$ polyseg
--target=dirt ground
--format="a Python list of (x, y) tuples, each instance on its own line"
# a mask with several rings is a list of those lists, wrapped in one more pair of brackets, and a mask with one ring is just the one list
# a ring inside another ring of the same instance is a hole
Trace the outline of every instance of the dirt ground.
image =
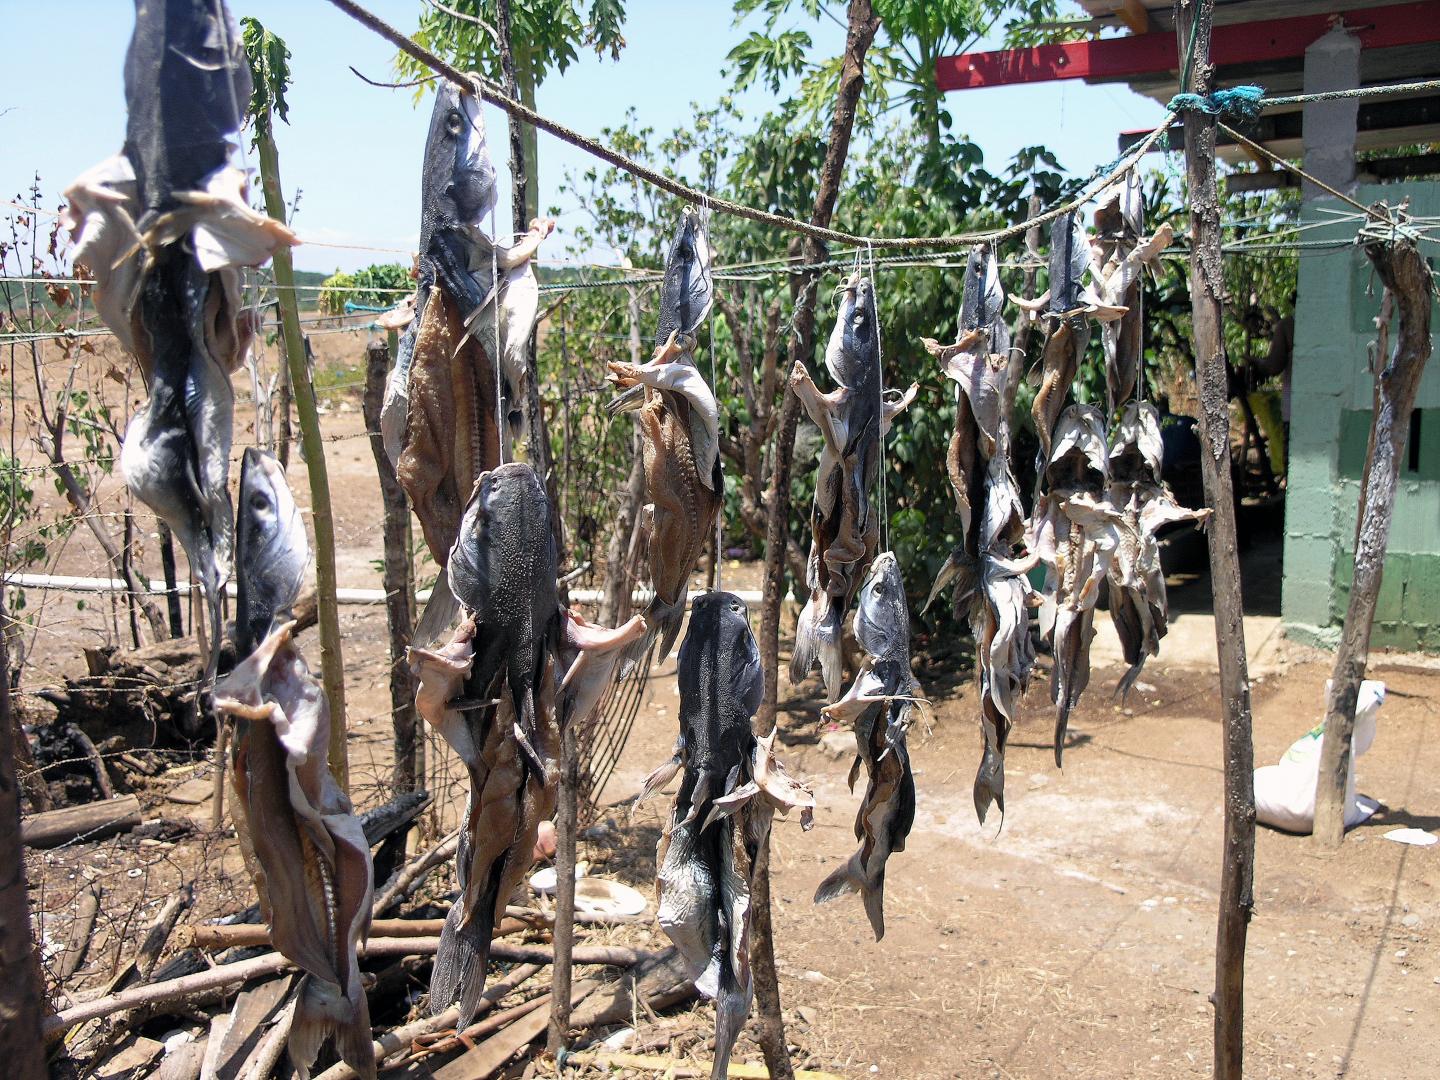
[[(924, 663), (916, 671), (933, 704), (933, 730), (911, 734), (920, 807), (906, 850), (888, 864), (886, 938), (877, 944), (854, 896), (818, 908), (809, 900), (817, 883), (855, 847), (851, 826), (857, 801), (844, 786), (850, 758), (825, 752), (814, 679), (787, 702), (780, 731), (787, 766), (813, 781), (819, 805), (812, 832), (781, 820), (774, 832), (776, 941), (789, 1029), (799, 1063), (852, 1077), (1192, 1077), (1210, 1072), (1214, 933), (1221, 833), (1219, 708), (1202, 579), (1176, 589), (1177, 608), (1190, 611), (1123, 710), (1108, 696), (1122, 671), (1099, 646), (1090, 691), (1073, 718), (1063, 771), (1052, 763), (1052, 714), (1043, 676), (1032, 685), (1006, 761), (1008, 814), (977, 825), (970, 793), (980, 748), (971, 681)], [(1440, 847), (1412, 848), (1382, 838), (1395, 827), (1440, 828), (1439, 668), (1424, 658), (1380, 655), (1370, 670), (1390, 688), (1373, 749), (1358, 762), (1359, 789), (1384, 805), (1333, 857), (1316, 854), (1308, 840), (1260, 829), (1246, 975), (1246, 1058), (1250, 1075), (1395, 1079), (1435, 1076), (1440, 1058), (1440, 961), (1431, 928), (1440, 925)], [(177, 841), (125, 839), (30, 855), (31, 891), (51, 947), (66, 934), (73, 896), (90, 879), (108, 889), (88, 967), (98, 979), (167, 893), (186, 881), (199, 881), (192, 921), (236, 910), (250, 893), (230, 839), (197, 836)], [(614, 843), (588, 849), (616, 875), (648, 887), (664, 800), (644, 807), (628, 825), (625, 807), (647, 772), (669, 755), (678, 722), (673, 660), (655, 672), (618, 768), (602, 795)], [(331, 398), (324, 420), (336, 515), (341, 586), (379, 587), (379, 496), (355, 398)], [(382, 801), (390, 752), (384, 618), (380, 607), (345, 606), (342, 615), (356, 800), (363, 806)], [(1256, 621), (1254, 698), (1256, 764), (1273, 763), (1318, 718), (1326, 658), (1272, 639), (1273, 621)], [(52, 594), (45, 609), (32, 592), (30, 611), (44, 611), (26, 687), (83, 670), (79, 647), (105, 637), (106, 603), (74, 611), (75, 597)], [(143, 795), (155, 815), (208, 819), (208, 804), (177, 804), (158, 786)], [(76, 534), (58, 572), (95, 573), (89, 537)], [(321, 339), (321, 361), (359, 353), (358, 338)], [(754, 567), (727, 566), (727, 587), (756, 587)], [(1251, 559), (1265, 578), (1274, 550), (1260, 549)], [(446, 768), (432, 739), (432, 781)], [(302, 506), (304, 481), (297, 461), (290, 469)], [(759, 1059), (746, 1039), (736, 1058)]]

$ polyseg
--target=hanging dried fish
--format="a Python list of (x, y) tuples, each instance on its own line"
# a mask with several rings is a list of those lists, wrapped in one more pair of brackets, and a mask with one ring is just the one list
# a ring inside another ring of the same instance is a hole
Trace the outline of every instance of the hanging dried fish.
[[(422, 168), (422, 212), (415, 315), (403, 335), (387, 385), (381, 420), (382, 436), (400, 481), (410, 498), (431, 555), (443, 567), (460, 528), (461, 513), (478, 476), (501, 461), (502, 448), (520, 428), (518, 404), (524, 390), (525, 354), (538, 310), (538, 291), (531, 262), (554, 223), (540, 218), (512, 244), (499, 244), (487, 234), (483, 221), (495, 205), (495, 173), (488, 149), (480, 98), (442, 81), (436, 94)], [(441, 586), (437, 610), (451, 615), (454, 605)], [(426, 630), (447, 621), (431, 614)], [(511, 416), (503, 432), (497, 418), (503, 412)], [(506, 404), (496, 402), (503, 388)]]
[(1057, 707), (1055, 757), (1059, 767), (1069, 715), (1088, 683), (1094, 609), (1120, 539), (1121, 516), (1107, 500), (1108, 462), (1103, 415), (1094, 406), (1077, 404), (1067, 408), (1057, 422), (1052, 448), (1041, 478), (1045, 490), (1035, 502), (1028, 545), (1046, 567), (1040, 630), (1054, 650), (1051, 696)]
[[(230, 376), (242, 363), (259, 321), (256, 312), (242, 308), (239, 267), (263, 264), (279, 247), (299, 242), (289, 228), (249, 208), (244, 172), (229, 165), (232, 135), (239, 129), (251, 92), (249, 69), (226, 6), (205, 0), (169, 0), (139, 5), (124, 71), (128, 118), (124, 150), (82, 175), (66, 192), (68, 206), (61, 220), (76, 240), (74, 260), (94, 274), (97, 310), (124, 347), (137, 358), (149, 397), (127, 426), (120, 463), (130, 489), (173, 529), (207, 598), (213, 642), (219, 642), (221, 591), (231, 572), (233, 513), (227, 488), (234, 408)], [(219, 650), (211, 651), (212, 674)]]
[(643, 511), (649, 536), (650, 577), (655, 594), (644, 612), (649, 629), (639, 653), (659, 639), (661, 661), (669, 654), (683, 622), (688, 581), (713, 529), (723, 495), (719, 448), (719, 422), (717, 400), (694, 362), (695, 335), (710, 306), (714, 291), (710, 275), (711, 254), (697, 215), (687, 208), (671, 247), (662, 284), (657, 347), (650, 362), (642, 365), (614, 362), (607, 365), (620, 394), (607, 407), (612, 414), (637, 409), (642, 437), (648, 502)]
[(982, 503), (988, 461), (992, 459), (1008, 418), (1003, 415), (1009, 360), (1010, 335), (1002, 314), (1004, 296), (993, 251), (979, 244), (969, 254), (963, 285), (959, 341), (946, 347), (929, 338), (921, 338), (926, 349), (941, 362), (943, 373), (956, 384), (956, 412), (954, 430), (948, 446), (947, 468), (961, 522), (961, 542), (936, 577), (926, 608), (946, 585), (955, 581), (954, 603), (957, 616), (967, 613), (976, 587), (980, 554), (980, 538), (974, 514)]
[(626, 652), (645, 636), (646, 626), (643, 616), (636, 614), (615, 630), (589, 623), (580, 613), (570, 609), (565, 611), (560, 648), (562, 723), (589, 724), (615, 680), (616, 671), (624, 662)]
[(1101, 195), (1095, 215), (1098, 294), (1105, 306), (1125, 309), (1122, 317), (1102, 323), (1102, 341), (1106, 362), (1108, 407), (1112, 416), (1134, 392), (1143, 361), (1143, 267), (1153, 262), (1174, 238), (1171, 226), (1165, 222), (1150, 239), (1143, 239), (1144, 211), (1140, 176), (1133, 170)]
[(539, 823), (553, 813), (558, 775), (558, 726), (554, 707), (556, 643), (560, 619), (555, 584), (555, 555), (548, 501), (535, 471), (523, 463), (509, 463), (482, 475), (468, 505), (446, 568), (450, 587), (467, 614), (449, 643), (440, 649), (412, 648), (407, 656), (417, 681), (416, 711), (441, 733), (469, 771), (470, 791), (457, 854), (457, 877), (462, 891), (446, 917), (431, 983), (430, 1009), (436, 1014), (458, 1000), (463, 1027), (473, 1016), (484, 988), (491, 935), (515, 886), (529, 867)]
[(1027, 687), (1035, 661), (1035, 649), (1029, 633), (1028, 611), (1038, 603), (1027, 575), (1039, 560), (1035, 553), (1024, 554), (1025, 524), (1023, 506), (1008, 462), (1008, 431), (1002, 431), (1000, 450), (989, 463), (980, 531), (980, 594), (970, 613), (970, 629), (976, 645), (983, 742), (982, 759), (972, 792), (978, 819), (983, 822), (992, 801), (1004, 813), (1004, 753), (1019, 701)]
[(1123, 699), (1138, 678), (1147, 657), (1158, 655), (1160, 639), (1167, 633), (1168, 609), (1164, 575), (1160, 561), (1158, 531), (1168, 525), (1189, 520), (1204, 525), (1212, 510), (1189, 510), (1178, 505), (1161, 478), (1163, 450), (1158, 412), (1149, 402), (1131, 402), (1122, 412), (1108, 456), (1110, 476), (1108, 494), (1110, 504), (1119, 514), (1119, 543), (1108, 571), (1109, 609), (1129, 668), (1116, 689)]
[(715, 1055), (711, 1079), (726, 1077), (732, 1046), (748, 1015), (752, 992), (749, 933), (750, 893), (756, 856), (767, 842), (773, 813), (800, 807), (802, 825), (808, 829), (814, 801), (807, 787), (790, 778), (772, 754), (776, 734), (756, 739), (750, 725), (763, 693), (763, 671), (745, 604), (731, 593), (709, 592), (693, 601), (689, 626), (679, 652), (680, 732), (675, 757), (647, 778), (643, 800), (683, 770), (683, 778), (657, 852), (657, 885), (660, 923), (691, 970), (697, 990), (716, 1002)]
[(369, 929), (373, 882), (369, 846), (349, 801), (332, 776), (327, 761), (330, 721), (328, 701), (293, 641), (294, 622), (272, 626), (294, 604), (308, 557), (304, 528), (277, 461), (250, 448), (243, 463), (237, 546), (240, 597), (236, 640), (245, 659), (214, 687), (216, 711), (234, 722), (231, 758), (238, 835), (275, 947), (309, 975), (298, 1001), (288, 1046), (297, 1074), (306, 1077), (323, 1041), (333, 1033), (340, 1056), (364, 1077), (375, 1076), (367, 1005), (359, 974), (355, 948)]
[(827, 346), (825, 364), (838, 389), (823, 395), (800, 359), (794, 363), (788, 384), (823, 437), (811, 517), (812, 540), (806, 577), (810, 594), (799, 617), (789, 674), (792, 684), (799, 684), (818, 661), (829, 701), (838, 699), (842, 690), (841, 639), (843, 619), (859, 589), (878, 545), (880, 521), (871, 504), (871, 493), (879, 477), (881, 441), (893, 418), (913, 401), (917, 386), (889, 401), (883, 400), (876, 301), (871, 283), (856, 272), (841, 286), (838, 316)]
[(898, 561), (890, 551), (877, 554), (860, 594), (854, 622), (854, 635), (864, 655), (852, 686), (839, 701), (821, 710), (826, 717), (853, 724), (858, 752), (847, 779), (852, 792), (862, 764), (869, 780), (853, 829), (862, 847), (818, 886), (814, 902), (825, 903), (847, 892), (859, 892), (877, 941), (885, 936), (883, 900), (887, 860), (892, 853), (902, 851), (915, 818), (915, 786), (906, 739), (917, 706), (924, 701), (910, 665), (909, 611)]
[(1042, 462), (1050, 458), (1052, 432), (1076, 376), (1090, 336), (1089, 317), (1110, 322), (1124, 315), (1124, 309), (1106, 304), (1085, 281), (1087, 273), (1094, 277), (1098, 270), (1092, 261), (1095, 256), (1079, 215), (1073, 211), (1056, 219), (1051, 227), (1050, 288), (1035, 301), (1013, 298), (1033, 319), (1041, 309), (1050, 328), (1042, 352), (1041, 381), (1032, 404), (1032, 414), (1040, 441)]

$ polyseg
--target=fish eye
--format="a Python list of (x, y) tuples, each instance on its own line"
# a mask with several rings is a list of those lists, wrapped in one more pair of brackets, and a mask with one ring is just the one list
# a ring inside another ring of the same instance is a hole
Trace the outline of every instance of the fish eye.
[(250, 503), (252, 510), (256, 512), (267, 512), (270, 508), (270, 501), (262, 494), (256, 493), (251, 496)]
[(457, 110), (452, 110), (448, 113), (447, 120), (447, 129), (451, 135), (459, 136), (463, 131), (464, 127), (463, 119)]

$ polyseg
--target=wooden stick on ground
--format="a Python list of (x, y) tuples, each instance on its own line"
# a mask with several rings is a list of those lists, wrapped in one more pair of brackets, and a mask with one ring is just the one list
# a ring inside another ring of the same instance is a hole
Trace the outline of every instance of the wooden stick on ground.
[(101, 888), (98, 883), (91, 883), (80, 897), (65, 947), (56, 962), (55, 974), (61, 982), (71, 977), (78, 968), (87, 951), (99, 910)]
[[(598, 1051), (585, 1051), (567, 1056), (567, 1064), (572, 1062), (578, 1065), (593, 1065), (606, 1070), (620, 1069), (659, 1072), (673, 1078), (708, 1078), (712, 1072), (709, 1066), (668, 1057)], [(763, 1080), (771, 1075), (764, 1066), (732, 1062), (727, 1073), (728, 1077)], [(844, 1080), (836, 1074), (811, 1070), (794, 1071), (795, 1080)]]
[[(453, 1027), (459, 1016), (458, 1009), (453, 1007), (435, 1016), (426, 1018), (392, 1029), (372, 1044), (377, 1065), (393, 1054), (409, 1049), (414, 1041), (423, 1036), (441, 1032)], [(477, 1016), (486, 1013), (498, 1002), (541, 970), (542, 965), (522, 965), (513, 969), (502, 978), (490, 984), (482, 994), (477, 1010)], [(358, 1080), (355, 1071), (342, 1062), (319, 1074), (316, 1080)]]
[(459, 833), (458, 829), (444, 838), (436, 845), (397, 871), (393, 879), (376, 894), (372, 910), (375, 915), (381, 915), (404, 899), (426, 876), (443, 863), (454, 856), (458, 848)]
[[(1402, 236), (1367, 239), (1362, 246), (1386, 289), (1377, 325), (1379, 336), (1371, 366), (1374, 373), (1374, 407), (1358, 514), (1353, 577), (1341, 640), (1334, 661), (1317, 782), (1313, 836), (1316, 846), (1332, 850), (1342, 843), (1357, 696), (1367, 668), (1370, 637), (1379, 596), (1402, 456), (1408, 443), (1410, 418), (1432, 345), (1430, 331), (1433, 283), (1428, 266), (1413, 240)], [(1399, 323), (1395, 349), (1386, 356), (1390, 307), (1398, 307)]]
[[(264, 924), (210, 924), (184, 927), (176, 940), (181, 947), (192, 947), (209, 950), (220, 950), (270, 944), (270, 930)], [(439, 937), (444, 924), (443, 919), (374, 919), (369, 932), (375, 938)], [(494, 932), (496, 938), (532, 930), (532, 924), (523, 920), (506, 918)]]
[[(1224, 774), (1224, 835), (1217, 932), (1213, 1076), (1218, 1080), (1240, 1080), (1243, 1069), (1243, 1002), (1245, 943), (1253, 902), (1255, 823), (1252, 727), (1230, 454), (1227, 368), (1222, 328), (1223, 275), (1215, 168), (1216, 117), (1194, 108), (1186, 114), (1184, 128), (1191, 230), (1190, 287), (1199, 397), (1204, 487), (1213, 513), (1208, 534), (1212, 593), (1219, 664)], [(1214, 0), (1176, 0), (1174, 16), (1181, 57), (1193, 46), (1192, 82), (1182, 88), (1204, 96), (1214, 89), (1214, 69), (1209, 56)]]
[(576, 835), (578, 820), (579, 753), (577, 725), (573, 717), (565, 717), (561, 738), (561, 757), (558, 795), (555, 911), (553, 929), (555, 961), (552, 979), (551, 1012), (546, 1049), (556, 1056), (566, 1046), (570, 1020), (572, 951), (574, 942)]
[(33, 848), (54, 848), (80, 838), (95, 840), (138, 827), (141, 823), (141, 804), (135, 795), (125, 795), (114, 799), (78, 805), (40, 813), (22, 819), (20, 833), (24, 845)]

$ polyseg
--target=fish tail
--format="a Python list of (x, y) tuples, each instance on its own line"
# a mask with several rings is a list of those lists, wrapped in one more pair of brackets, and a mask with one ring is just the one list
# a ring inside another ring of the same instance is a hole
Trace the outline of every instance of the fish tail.
[(885, 931), (883, 909), (884, 886), (883, 865), (873, 881), (863, 868), (863, 848), (858, 850), (844, 863), (823, 880), (817, 888), (812, 901), (817, 904), (827, 903), (847, 893), (859, 893), (877, 941), (882, 939)]
[(345, 995), (337, 984), (312, 976), (306, 977), (298, 998), (288, 1041), (290, 1062), (301, 1080), (308, 1080), (310, 1070), (324, 1041), (333, 1034), (337, 1053), (365, 1080), (374, 1080), (376, 1072), (367, 1001), (357, 984), (354, 996)]
[(987, 745), (983, 751), (982, 760), (976, 776), (973, 792), (974, 804), (979, 822), (983, 824), (991, 803), (997, 806), (1003, 818), (1004, 810), (1004, 765), (1003, 756)]
[(724, 1080), (728, 1075), (730, 1059), (734, 1044), (748, 1017), (751, 1003), (751, 986), (742, 984), (726, 963), (723, 969), (716, 999), (715, 1054), (711, 1075), (712, 1080)]
[(461, 606), (450, 586), (448, 572), (442, 571), (438, 576), (428, 600), (415, 626), (411, 644), (417, 647), (430, 648), (448, 632)]
[(1130, 690), (1138, 679), (1143, 669), (1147, 657), (1142, 653), (1136, 662), (1132, 664), (1117, 686), (1115, 696), (1119, 697), (1123, 706)]
[(471, 1023), (485, 985), (491, 938), (491, 926), (481, 911), (467, 927), (462, 899), (458, 897), (445, 921), (436, 955), (431, 982), (430, 1013), (436, 1016), (452, 1003), (458, 1003), (460, 1014), (456, 1027), (462, 1030)]
[(829, 700), (838, 700), (842, 689), (841, 624), (840, 611), (830, 597), (811, 595), (797, 621), (794, 648), (789, 670), (790, 684), (796, 685), (803, 681), (818, 660)]
[(667, 602), (656, 593), (647, 606), (644, 613), (648, 631), (627, 650), (626, 659), (638, 662), (658, 643), (659, 651), (656, 662), (661, 663), (667, 658), (674, 645), (683, 623), (686, 605), (685, 596), (674, 602)]
[(1062, 768), (1062, 755), (1068, 727), (1068, 718), (1072, 707), (1070, 695), (1063, 693), (1057, 703), (1056, 723), (1054, 741), (1054, 750), (1056, 768)]

